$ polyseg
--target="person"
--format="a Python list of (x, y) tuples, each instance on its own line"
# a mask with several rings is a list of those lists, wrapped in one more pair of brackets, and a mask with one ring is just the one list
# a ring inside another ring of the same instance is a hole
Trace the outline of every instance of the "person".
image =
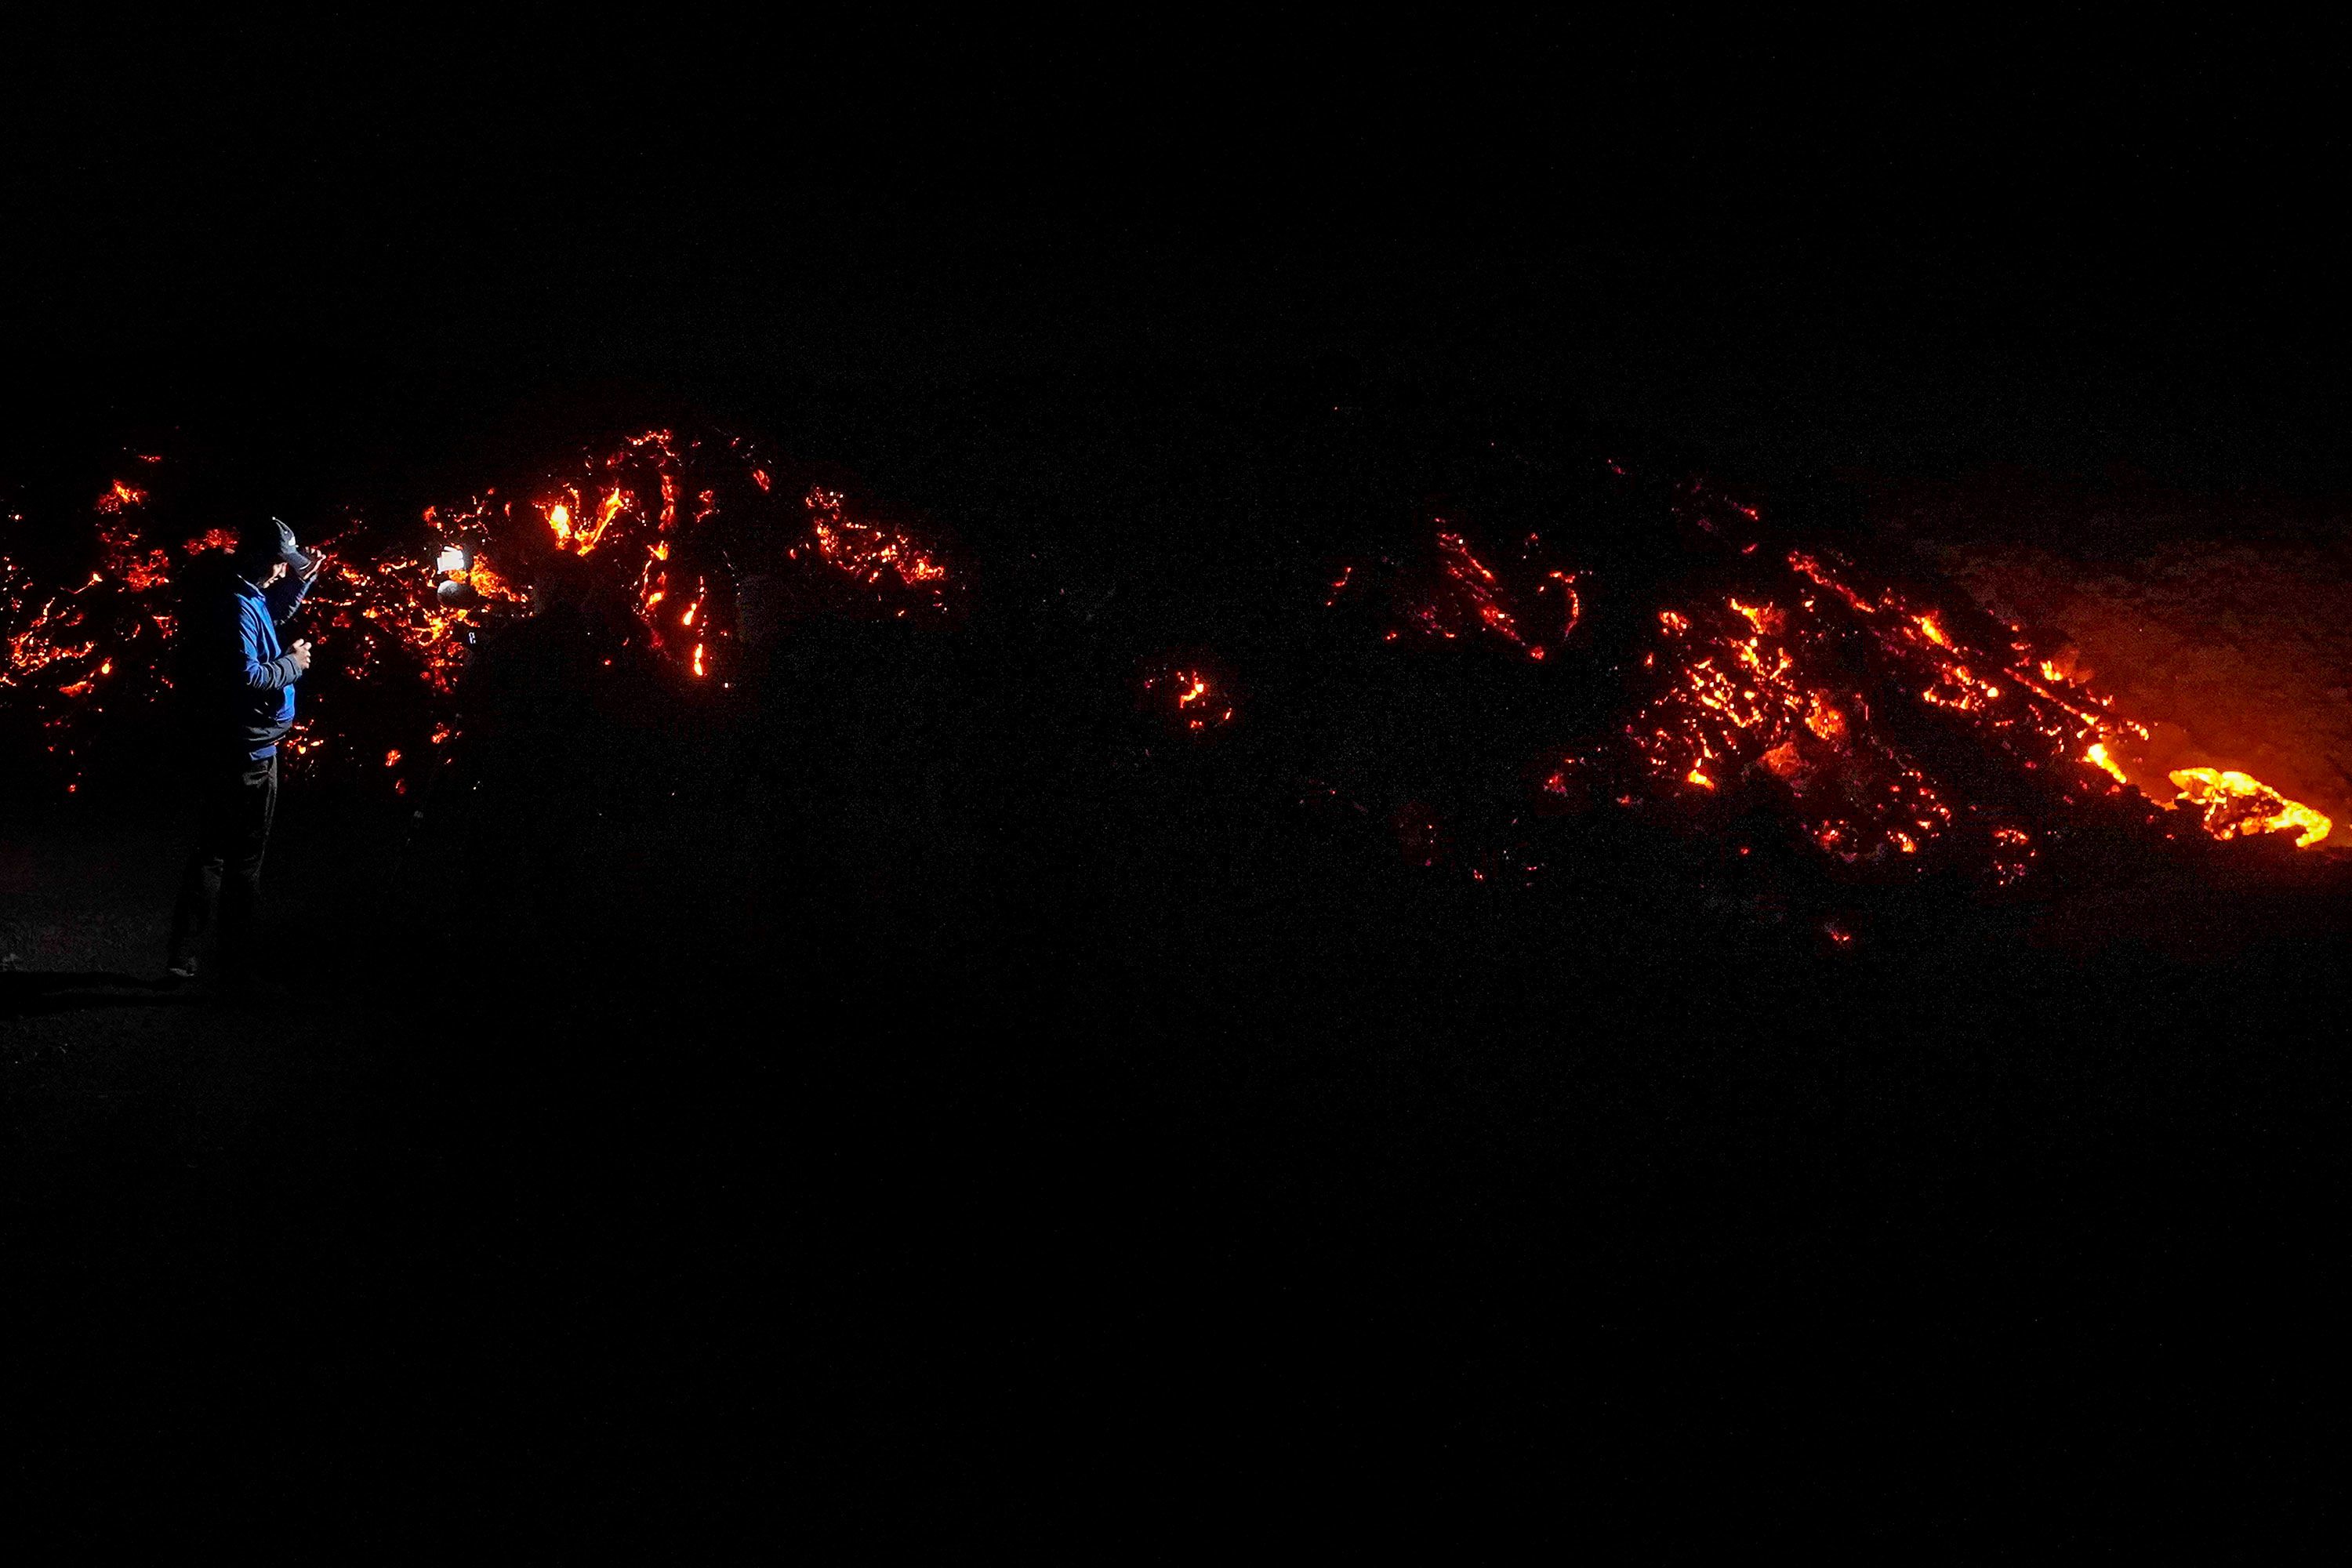
[(324, 553), (299, 550), (290, 527), (271, 517), (243, 526), (228, 562), (196, 580), (184, 605), (180, 668), (187, 721), (187, 748), (197, 840), (182, 878), (170, 937), (167, 975), (173, 982), (194, 980), (206, 931), (219, 916), (215, 952), (220, 979), (230, 986), (252, 982), (262, 864), (272, 826), (278, 785), (278, 747), (295, 718), (295, 686), (310, 669), (312, 647), (306, 638), (281, 645), (280, 632), (320, 573)]

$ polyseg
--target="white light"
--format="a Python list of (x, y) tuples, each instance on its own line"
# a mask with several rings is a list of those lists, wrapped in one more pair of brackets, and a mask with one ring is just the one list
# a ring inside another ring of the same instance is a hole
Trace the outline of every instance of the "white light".
[(457, 574), (466, 573), (468, 568), (467, 553), (462, 546), (453, 544), (441, 549), (436, 559), (436, 569), (444, 574)]

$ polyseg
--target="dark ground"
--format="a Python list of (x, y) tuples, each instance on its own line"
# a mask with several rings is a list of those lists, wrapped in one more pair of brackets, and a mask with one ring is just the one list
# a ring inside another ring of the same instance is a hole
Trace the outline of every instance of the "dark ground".
[[(151, 990), (174, 859), (167, 801), (130, 781), (16, 816), (5, 841), (8, 1298), (21, 1482), (140, 1481), (58, 1525), (85, 1544), (133, 1526), (337, 1542), (488, 1539), (551, 1550), (697, 1539), (766, 1550), (845, 1530), (877, 1549), (908, 1531), (1130, 1555), (1230, 1540), (1244, 1518), (1270, 1543), (1416, 1538), (1489, 1549), (1522, 1530), (1666, 1550), (1707, 1535), (1840, 1540), (1913, 1555), (2092, 1550), (2221, 1518), (2241, 1547), (2322, 1526), (2336, 1506), (2333, 1241), (2342, 1223), (2341, 876), (2267, 869), (2063, 888), (2011, 905), (1941, 889), (1885, 900), (1853, 953), (1758, 922), (1706, 853), (1661, 830), (1603, 830), (1545, 887), (1503, 891), (1405, 867), (1381, 835), (1351, 837), (1290, 809), (1267, 717), (1221, 750), (1150, 758), (1120, 684), (1190, 591), (1147, 547), (1106, 577), (1144, 602), (1102, 624), (1022, 599), (1041, 579), (1000, 574), (992, 586), (1023, 609), (936, 637), (808, 626), (738, 707), (705, 713), (690, 746), (664, 717), (522, 814), (289, 788), (271, 869), (286, 997), (240, 1009)], [(1194, 426), (1156, 458), (1116, 429), (1005, 489), (1089, 580), (1071, 495), (1160, 503), (1206, 538), (1260, 538), (1276, 501)], [(1263, 582), (1194, 613), (1264, 656)], [(990, 498), (977, 479), (966, 546), (987, 573)]]
[(25, 1479), (149, 1478), (64, 1529), (94, 1542), (130, 1524), (348, 1542), (486, 1534), (528, 1545), (697, 1535), (773, 1546), (823, 1526), (1149, 1551), (1253, 1512), (1279, 1535), (1321, 1536), (1330, 1517), (1474, 1542), (1507, 1524), (1673, 1542), (1716, 1527), (1874, 1541), (1906, 1552), (2016, 1545), (2026, 1509), (2054, 1510), (2033, 1539), (2071, 1552), (2225, 1501), (2251, 1541), (2316, 1523), (2331, 1510), (2341, 1038), (2305, 943), (2263, 969), (2075, 961), (1958, 936), (1944, 953), (1769, 963), (1655, 909), (1612, 935), (1589, 907), (1505, 911), (1454, 889), (1306, 865), (1134, 869), (1150, 892), (1018, 867), (988, 930), (924, 940), (884, 918), (850, 943), (816, 934), (684, 984), (634, 960), (626, 924), (585, 932), (586, 973), (516, 987), (483, 943), (387, 919), (389, 838), (294, 806), (275, 871), (281, 930), (302, 932), (285, 1006), (234, 1011), (58, 975), (152, 963), (168, 868), (151, 834), (85, 820), (10, 851), (10, 899), (39, 923), (8, 992), (10, 1305)]

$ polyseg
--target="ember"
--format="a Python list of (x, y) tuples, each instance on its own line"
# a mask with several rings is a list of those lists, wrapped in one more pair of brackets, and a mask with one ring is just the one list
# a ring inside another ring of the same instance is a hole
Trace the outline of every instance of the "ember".
[(839, 492), (814, 487), (803, 499), (810, 515), (817, 552), (828, 564), (869, 585), (882, 584), (887, 575), (908, 589), (939, 584), (946, 578), (946, 571), (906, 536), (887, 527), (852, 519), (844, 512), (844, 496)]
[(1216, 729), (1233, 721), (1235, 710), (1218, 681), (1198, 666), (1163, 668), (1147, 677), (1142, 685), (1147, 700), (1171, 723), (1194, 735)]
[[(1575, 633), (1583, 611), (1575, 574), (1552, 565), (1538, 534), (1527, 535), (1512, 565), (1512, 580), (1507, 581), (1475, 552), (1464, 535), (1438, 521), (1435, 540), (1439, 574), (1432, 586), (1412, 606), (1408, 619), (1425, 637), (1449, 641), (1477, 633), (1497, 638), (1536, 662)], [(1351, 565), (1330, 585), (1334, 601), (1354, 580)]]
[[(285, 749), (298, 771), (336, 755), (383, 755), (388, 769), (431, 731), (436, 746), (457, 738), (457, 684), (478, 643), (528, 604), (517, 583), (550, 553), (581, 561), (592, 597), (627, 605), (637, 629), (621, 646), (695, 682), (722, 676), (734, 643), (737, 570), (791, 571), (796, 562), (854, 584), (869, 612), (944, 611), (950, 574), (933, 550), (902, 531), (856, 513), (839, 489), (811, 489), (797, 516), (775, 504), (773, 461), (754, 462), (749, 442), (647, 430), (581, 458), (573, 469), (520, 488), (523, 504), (495, 485), (462, 502), (427, 506), (407, 529), (352, 516), (315, 531), (329, 559), (300, 615), (320, 654), (305, 717)], [(169, 543), (144, 522), (152, 489), (117, 479), (100, 494), (86, 518), (91, 565), (59, 582), (0, 553), (0, 625), (7, 653), (0, 681), (7, 708), (35, 723), (70, 789), (79, 773), (82, 737), (105, 694), (151, 703), (169, 686), (167, 652), (177, 628), (169, 589), (193, 562), (234, 544), (234, 530), (215, 526)]]
[[(1631, 622), (1621, 600), (1606, 625), (1644, 626), (1633, 648), (1600, 648), (1592, 658), (1638, 676), (1627, 708), (1531, 776), (1555, 799), (1677, 802), (1695, 821), (1722, 821), (1726, 811), (1768, 807), (1790, 819), (1809, 848), (1843, 868), (1917, 870), (1958, 860), (2004, 888), (2030, 876), (2039, 861), (2038, 833), (2021, 823), (2091, 810), (2094, 802), (2155, 835), (2161, 805), (2137, 793), (2126, 760), (2151, 733), (2074, 675), (2064, 656), (1963, 603), (1933, 604), (1826, 548), (1776, 545), (1757, 510), (1695, 484), (1680, 491), (1675, 507), (1694, 552), (1653, 590), (1673, 595)], [(1536, 533), (1509, 574), (1488, 563), (1456, 525), (1438, 520), (1428, 569), (1386, 566), (1396, 623), (1440, 643), (1481, 635), (1534, 660), (1563, 647), (1582, 622), (1588, 595), (1640, 592), (1639, 579), (1601, 559), (1535, 562)], [(2302, 848), (2321, 843), (2331, 828), (2326, 817), (2242, 773), (2200, 766), (2171, 775), (2214, 839), (2290, 830)], [(1532, 594), (1559, 593), (1559, 636), (1547, 644), (1528, 637)], [(1327, 605), (1346, 602), (1368, 575), (1353, 563), (1329, 580)], [(1611, 700), (1590, 687), (1561, 689), (1552, 702), (1572, 709)], [(2078, 765), (2106, 788), (2090, 788)]]
[[(1603, 559), (1580, 559), (1562, 530), (1514, 532), (1515, 547), (1493, 549), (1455, 521), (1433, 520), (1414, 559), (1349, 563), (1327, 580), (1326, 605), (1386, 605), (1377, 636), (1507, 654), (1541, 689), (1589, 709), (1595, 658), (1612, 658), (1633, 679), (1602, 725), (1583, 721), (1530, 776), (1547, 796), (1656, 802), (1696, 822), (1763, 805), (1787, 817), (1796, 840), (1841, 868), (1970, 864), (2004, 886), (2030, 874), (2041, 833), (2021, 824), (2093, 807), (2162, 819), (2131, 787), (2151, 773), (2143, 748), (2151, 732), (2081, 679), (2069, 656), (1962, 603), (1935, 603), (1828, 549), (1776, 541), (1755, 510), (1695, 484), (1678, 490), (1673, 508), (1697, 562), (1644, 589)], [(736, 645), (738, 572), (791, 574), (853, 613), (900, 617), (945, 610), (950, 574), (929, 544), (853, 509), (845, 491), (822, 483), (789, 485), (743, 441), (651, 429), (581, 456), (568, 471), (425, 509), (409, 529), (350, 518), (320, 531), (331, 563), (303, 613), (322, 650), (321, 698), (343, 685), (366, 700), (323, 700), (288, 747), (304, 767), (336, 755), (401, 757), (457, 738), (457, 685), (477, 643), (527, 603), (516, 584), (541, 560), (567, 557), (626, 629), (614, 650), (672, 671), (682, 683), (724, 688)], [(164, 654), (177, 628), (166, 590), (186, 564), (230, 542), (225, 528), (164, 537), (147, 521), (164, 470), (142, 486), (116, 479), (90, 503), (87, 552), (46, 583), (20, 561), (0, 558), (6, 659), (0, 681), (70, 784), (79, 770), (83, 731), (108, 701), (152, 702), (168, 684)], [(2170, 770), (2171, 782), (2215, 840), (2286, 832), (2305, 849), (2330, 837), (2329, 817), (2238, 770), (2200, 763)], [(1205, 734), (1233, 721), (1228, 683), (1197, 661), (1160, 667), (1143, 683), (1149, 701), (1188, 734)], [(1601, 636), (1636, 639), (1601, 652), (1587, 617), (1597, 592), (1610, 608)]]

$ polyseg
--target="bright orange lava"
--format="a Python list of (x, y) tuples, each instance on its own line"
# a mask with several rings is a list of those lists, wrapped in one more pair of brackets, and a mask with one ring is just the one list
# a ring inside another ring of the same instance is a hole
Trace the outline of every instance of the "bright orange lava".
[(2168, 776), (2191, 805), (2201, 807), (2205, 830), (2219, 839), (2281, 831), (2298, 831), (2295, 847), (2305, 849), (2325, 840), (2332, 831), (2332, 819), (2308, 807), (2288, 799), (2242, 772), (2193, 766), (2173, 772)]

